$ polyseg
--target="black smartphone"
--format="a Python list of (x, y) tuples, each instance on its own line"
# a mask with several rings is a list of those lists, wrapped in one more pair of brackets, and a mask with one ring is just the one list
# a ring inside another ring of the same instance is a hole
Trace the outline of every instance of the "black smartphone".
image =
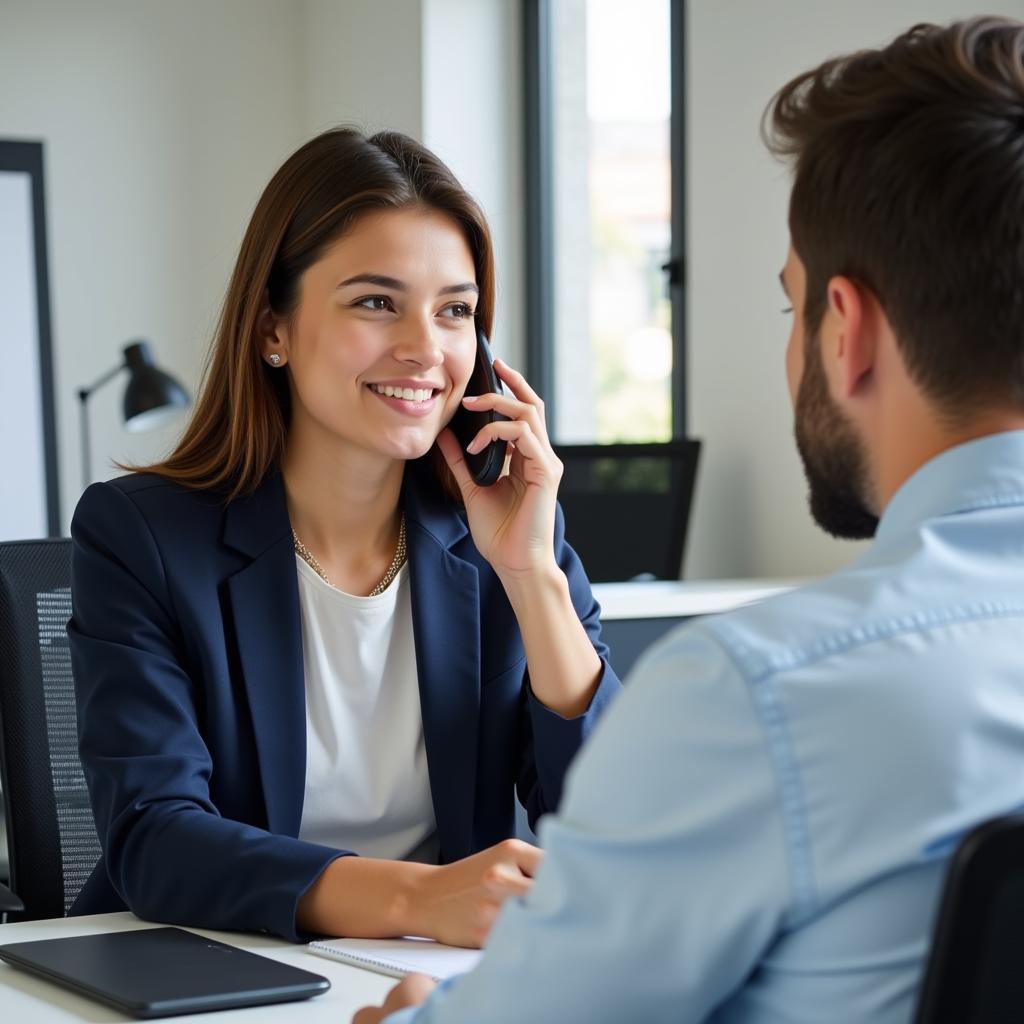
[[(508, 420), (507, 416), (491, 410), (472, 411), (460, 403), (459, 407), (451, 421), (450, 426), (464, 451), (466, 463), (475, 482), (480, 486), (489, 486), (498, 479), (502, 471), (507, 451), (507, 442), (503, 440), (492, 442), (476, 455), (465, 450), (482, 428), (492, 422)], [(503, 390), (494, 370), (493, 361), (488, 340), (479, 325), (476, 329), (477, 345), (476, 363), (465, 393), (470, 396), (481, 395), (490, 392), (503, 394)]]

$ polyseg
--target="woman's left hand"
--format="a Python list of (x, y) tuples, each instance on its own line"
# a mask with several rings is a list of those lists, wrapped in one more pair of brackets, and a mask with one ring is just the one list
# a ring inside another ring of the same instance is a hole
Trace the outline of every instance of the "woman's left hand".
[(516, 577), (555, 567), (553, 544), (556, 497), (563, 466), (553, 451), (546, 428), (543, 403), (522, 375), (500, 360), (494, 360), (495, 372), (509, 390), (509, 395), (488, 394), (463, 398), (466, 407), (474, 411), (494, 410), (508, 417), (507, 421), (494, 422), (481, 429), (469, 447), (476, 452), (494, 440), (507, 441), (511, 447), (506, 469), (493, 486), (481, 487), (473, 481), (459, 443), (449, 428), (442, 431), (437, 443), (460, 488), (474, 542), (500, 577)]

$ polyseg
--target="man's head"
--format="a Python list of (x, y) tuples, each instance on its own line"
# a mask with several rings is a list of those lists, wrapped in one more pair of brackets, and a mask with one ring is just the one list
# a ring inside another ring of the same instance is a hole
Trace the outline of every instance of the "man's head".
[[(981, 18), (945, 27), (919, 25), (883, 48), (834, 59), (792, 80), (775, 96), (766, 113), (764, 131), (771, 151), (792, 161), (795, 173), (788, 220), (793, 247), (783, 278), (795, 306), (794, 336), (803, 350), (789, 355), (790, 383), (795, 392), (797, 440), (812, 489), (812, 510), (824, 528), (843, 536), (870, 536), (887, 495), (872, 474), (879, 446), (888, 442), (874, 421), (887, 418), (872, 403), (896, 402), (881, 375), (900, 371), (931, 416), (952, 434), (997, 411), (1024, 414), (1024, 25), (1002, 18)], [(893, 339), (894, 356), (885, 356), (884, 337)]]

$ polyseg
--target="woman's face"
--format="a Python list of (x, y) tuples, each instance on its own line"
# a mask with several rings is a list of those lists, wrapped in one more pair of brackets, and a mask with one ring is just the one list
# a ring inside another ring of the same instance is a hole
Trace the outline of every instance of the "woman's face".
[(392, 459), (410, 459), (425, 455), (458, 406), (473, 368), (476, 347), (474, 317), (478, 296), (473, 257), (459, 225), (447, 215), (429, 209), (413, 208), (366, 214), (301, 277), (298, 306), (287, 322), (281, 321), (263, 344), (265, 358), (275, 351), (289, 368), (292, 400), (291, 441), (360, 450)]

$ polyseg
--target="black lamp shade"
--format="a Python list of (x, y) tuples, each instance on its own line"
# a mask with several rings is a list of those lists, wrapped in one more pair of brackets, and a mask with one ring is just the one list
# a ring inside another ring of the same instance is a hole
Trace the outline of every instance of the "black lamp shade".
[(125, 362), (129, 375), (124, 395), (123, 415), (126, 429), (132, 432), (148, 430), (172, 419), (191, 403), (188, 394), (178, 381), (155, 366), (148, 345), (140, 340), (124, 348)]

